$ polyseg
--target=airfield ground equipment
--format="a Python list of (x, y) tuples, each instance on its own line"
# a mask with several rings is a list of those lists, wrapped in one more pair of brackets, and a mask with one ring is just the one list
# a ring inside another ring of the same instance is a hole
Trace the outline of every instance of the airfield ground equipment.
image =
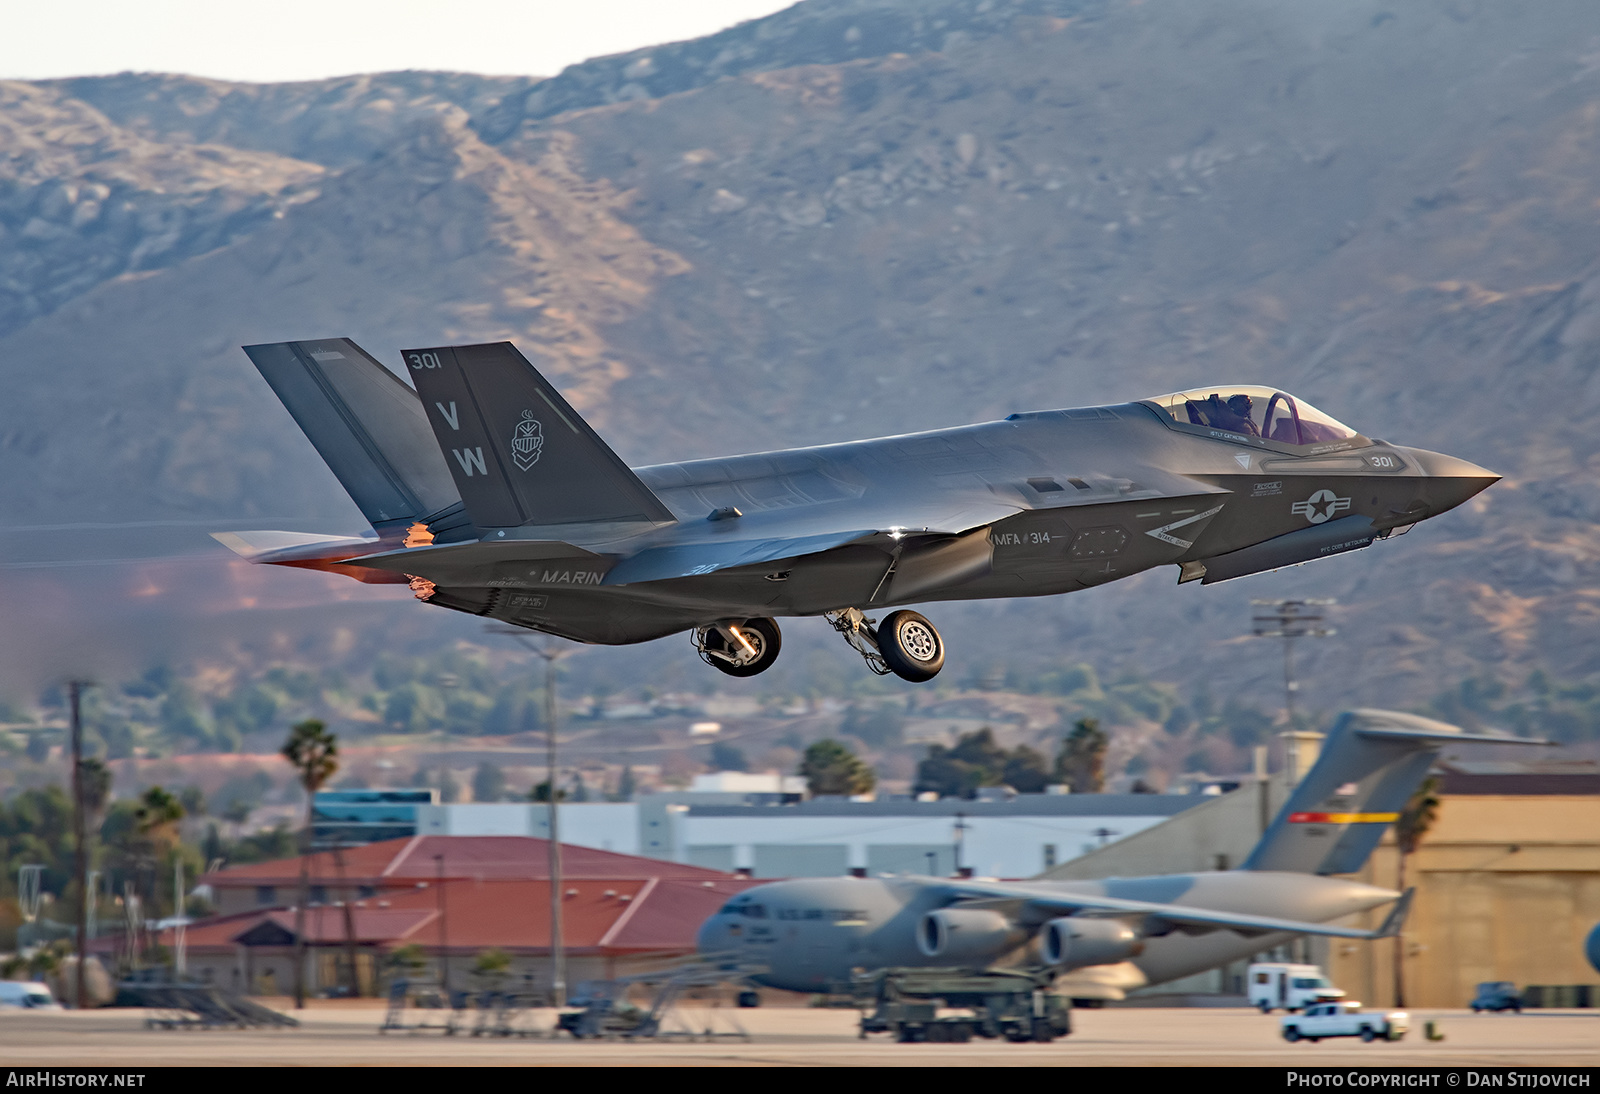
[(862, 1010), (860, 1037), (864, 1039), (871, 1033), (891, 1033), (899, 1043), (930, 1042), (967, 1042), (975, 1036), (1004, 1039), (1011, 1042), (1048, 1042), (1071, 1033), (1070, 1000), (1048, 991), (1054, 970), (972, 970), (928, 968), (890, 968), (857, 975), (851, 982), (852, 995)]
[(300, 1026), (298, 1020), (239, 995), (212, 986), (195, 983), (167, 983), (130, 981), (119, 984), (118, 999), (147, 1009), (146, 1029), (199, 1029), (294, 1028)]
[(1487, 1011), (1500, 1012), (1509, 1010), (1520, 1014), (1523, 1003), (1521, 994), (1511, 981), (1495, 981), (1493, 982), (1482, 982), (1477, 985), (1475, 996), (1469, 1005), (1474, 1013)]
[[(733, 1039), (749, 1041), (750, 1035), (737, 1016), (737, 1009), (716, 1005), (706, 1009), (699, 1025), (693, 1023), (679, 1006), (686, 994), (713, 989), (720, 997), (729, 986), (736, 990), (740, 1006), (746, 1005), (752, 978), (765, 969), (751, 964), (728, 964), (712, 959), (696, 959), (655, 971), (607, 980), (580, 983), (570, 1002), (576, 1008), (559, 1015), (556, 1028), (578, 1039), (601, 1038), (631, 1040), (662, 1039), (702, 1040)], [(629, 1002), (629, 993), (636, 987), (654, 990), (647, 1005), (639, 1006)]]
[(1403, 1009), (1384, 1012), (1364, 1010), (1360, 1002), (1341, 1000), (1310, 1005), (1299, 1015), (1286, 1015), (1281, 1021), (1282, 1037), (1291, 1043), (1303, 1040), (1316, 1042), (1324, 1038), (1355, 1036), (1368, 1043), (1378, 1040), (1395, 1041), (1401, 1040), (1409, 1029), (1409, 1015)]

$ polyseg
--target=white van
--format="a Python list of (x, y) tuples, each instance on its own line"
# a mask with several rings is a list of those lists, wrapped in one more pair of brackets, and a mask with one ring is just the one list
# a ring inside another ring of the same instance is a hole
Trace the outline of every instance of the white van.
[(0, 981), (0, 1008), (45, 1009), (61, 1009), (47, 985), (39, 982), (25, 981)]
[(1332, 984), (1317, 965), (1260, 963), (1250, 965), (1247, 974), (1249, 1004), (1260, 1009), (1264, 1015), (1281, 1008), (1292, 1013), (1313, 1004), (1342, 999), (1346, 993)]

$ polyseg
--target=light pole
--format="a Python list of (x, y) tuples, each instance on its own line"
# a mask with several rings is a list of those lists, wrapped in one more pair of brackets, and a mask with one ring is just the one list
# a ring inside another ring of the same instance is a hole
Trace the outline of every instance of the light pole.
[(489, 627), (489, 633), (511, 637), (545, 662), (544, 689), (548, 792), (550, 901), (552, 978), (552, 1002), (555, 1007), (565, 1006), (566, 976), (562, 911), (563, 893), (562, 864), (558, 817), (557, 743), (558, 735), (555, 666), (556, 662), (578, 651), (557, 648), (549, 641), (536, 645), (524, 631), (506, 627)]
[(1292, 652), (1294, 639), (1301, 637), (1327, 637), (1337, 633), (1335, 629), (1317, 626), (1325, 619), (1320, 609), (1335, 605), (1336, 599), (1295, 599), (1275, 600), (1253, 599), (1250, 604), (1259, 610), (1253, 617), (1253, 635), (1260, 637), (1275, 637), (1284, 639), (1284, 670), (1287, 728), (1292, 732), (1295, 725), (1294, 720), (1293, 697), (1299, 686), (1294, 676)]
[(86, 1008), (86, 969), (88, 922), (88, 867), (87, 826), (85, 814), (85, 792), (82, 762), (81, 696), (86, 682), (74, 680), (69, 683), (71, 727), (72, 784), (75, 850), (75, 876), (79, 897), (77, 913), (77, 964), (75, 972), (75, 1006), (79, 1009)]

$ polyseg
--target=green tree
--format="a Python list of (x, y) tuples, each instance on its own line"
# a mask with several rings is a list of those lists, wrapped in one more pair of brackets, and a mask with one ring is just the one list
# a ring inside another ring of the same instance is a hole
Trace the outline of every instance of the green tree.
[(1055, 762), (1055, 776), (1057, 781), (1069, 785), (1073, 793), (1102, 793), (1105, 787), (1104, 772), (1105, 757), (1109, 744), (1109, 738), (1099, 727), (1098, 721), (1093, 718), (1082, 718), (1076, 722), (1072, 731), (1063, 739)]
[[(1438, 794), (1440, 783), (1438, 777), (1430, 775), (1422, 783), (1403, 807), (1394, 825), (1397, 850), (1397, 872), (1396, 889), (1405, 892), (1407, 859), (1417, 851), (1426, 835), (1436, 822), (1440, 805)], [(1396, 936), (1393, 952), (1393, 969), (1396, 1007), (1405, 1007), (1404, 970), (1404, 930)]]
[(743, 772), (748, 770), (748, 761), (742, 750), (727, 742), (717, 741), (711, 745), (711, 765), (719, 771)]
[(974, 733), (962, 735), (954, 747), (930, 744), (927, 756), (919, 765), (914, 789), (916, 793), (934, 792), (943, 797), (975, 797), (978, 787), (999, 786), (1003, 780), (1010, 754), (996, 742), (991, 728), (984, 727)]
[(1021, 793), (1043, 793), (1050, 780), (1050, 767), (1045, 756), (1026, 745), (1020, 745), (1007, 756), (1004, 764), (1002, 776), (1003, 783)]
[[(300, 866), (301, 896), (296, 909), (294, 987), (297, 1008), (304, 1008), (305, 910), (310, 898), (309, 865), (310, 840), (315, 793), (337, 772), (339, 766), (337, 739), (320, 720), (308, 720), (294, 725), (280, 753), (295, 769), (305, 794), (306, 815), (301, 843)], [(349, 900), (344, 903), (348, 941), (353, 941), (353, 930), (349, 922)], [(351, 954), (352, 970), (355, 956)]]
[(826, 795), (856, 795), (869, 793), (876, 786), (876, 775), (855, 753), (838, 741), (826, 739), (814, 742), (806, 749), (797, 772), (807, 779), (808, 788), (813, 796)]
[(498, 948), (490, 948), (479, 953), (471, 970), (472, 974), (487, 981), (492, 985), (500, 983), (512, 968), (512, 957), (505, 951)]
[(636, 780), (631, 765), (626, 765), (623, 770), (619, 779), (616, 796), (617, 800), (626, 802), (632, 800), (636, 791)]
[(498, 802), (505, 796), (506, 782), (504, 774), (500, 767), (487, 761), (479, 764), (475, 771), (472, 783), (473, 798), (475, 802)]

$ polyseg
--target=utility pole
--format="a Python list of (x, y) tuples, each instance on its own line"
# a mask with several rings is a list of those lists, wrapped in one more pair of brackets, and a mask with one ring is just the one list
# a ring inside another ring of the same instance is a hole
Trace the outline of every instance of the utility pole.
[(1294, 639), (1302, 637), (1327, 637), (1337, 633), (1336, 629), (1317, 626), (1325, 619), (1320, 609), (1337, 604), (1333, 598), (1309, 599), (1274, 600), (1253, 599), (1250, 604), (1260, 610), (1253, 617), (1253, 635), (1260, 637), (1275, 637), (1284, 639), (1284, 673), (1286, 704), (1286, 726), (1291, 732), (1294, 728), (1294, 696), (1298, 689), (1298, 681), (1294, 678), (1293, 647)]
[(77, 912), (77, 960), (74, 1003), (79, 1010), (86, 1007), (86, 971), (88, 920), (88, 875), (87, 820), (85, 816), (85, 791), (82, 768), (81, 694), (86, 683), (74, 679), (69, 685), (71, 729), (70, 733), (75, 853), (75, 877), (79, 896)]
[(955, 876), (962, 877), (964, 837), (966, 830), (970, 827), (965, 821), (965, 814), (957, 811), (955, 823), (953, 827), (953, 843)]
[(441, 979), (441, 987), (448, 1006), (450, 1002), (450, 993), (446, 899), (444, 889), (444, 867), (442, 854), (433, 855), (436, 866), (436, 905), (439, 915), (439, 936)]
[(545, 662), (544, 682), (545, 728), (546, 733), (549, 836), (548, 845), (550, 884), (550, 918), (552, 974), (552, 1004), (558, 1008), (566, 1005), (566, 969), (563, 922), (563, 881), (558, 809), (559, 794), (557, 772), (558, 712), (555, 663), (577, 651), (557, 648), (550, 642), (535, 646), (524, 631), (506, 627), (490, 627), (490, 633), (510, 636)]

